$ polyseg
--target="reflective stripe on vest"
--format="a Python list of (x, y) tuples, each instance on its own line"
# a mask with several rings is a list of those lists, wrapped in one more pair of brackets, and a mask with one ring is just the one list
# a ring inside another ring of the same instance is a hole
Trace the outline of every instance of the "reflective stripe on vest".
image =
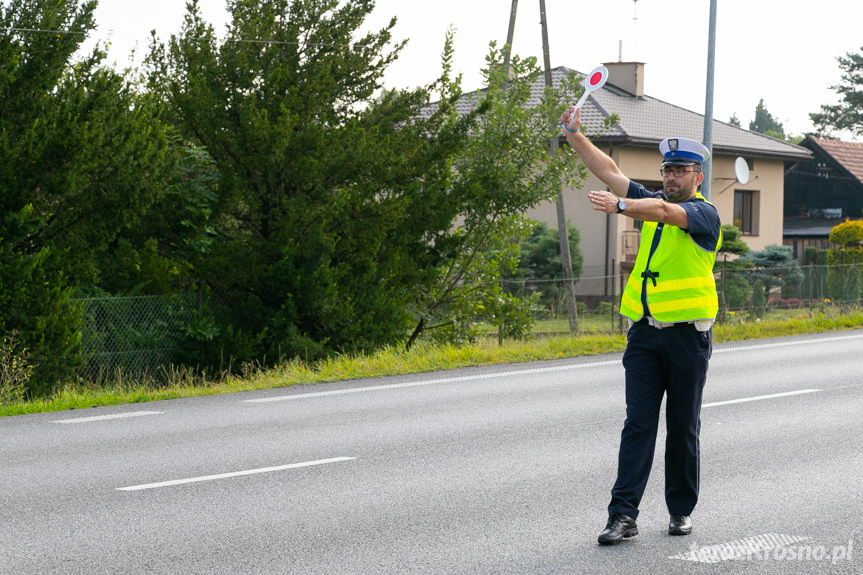
[[(713, 272), (716, 253), (722, 242), (721, 231), (714, 251), (705, 251), (683, 230), (674, 226), (664, 225), (656, 250), (651, 257), (650, 250), (657, 227), (657, 222), (644, 222), (638, 255), (621, 299), (620, 313), (634, 321), (639, 321), (644, 314), (641, 296), (643, 286), (646, 290), (649, 313), (657, 320), (663, 322), (676, 322), (714, 319), (718, 311), (718, 300)], [(703, 200), (703, 196), (696, 194), (698, 198)]]

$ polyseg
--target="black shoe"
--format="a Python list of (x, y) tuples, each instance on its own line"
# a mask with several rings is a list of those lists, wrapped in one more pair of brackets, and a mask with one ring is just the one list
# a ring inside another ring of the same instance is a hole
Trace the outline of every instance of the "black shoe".
[(638, 531), (636, 520), (622, 513), (615, 513), (609, 516), (608, 522), (605, 528), (598, 537), (599, 544), (604, 545), (614, 544), (637, 535)]
[(692, 531), (692, 522), (690, 516), (676, 515), (671, 515), (668, 530), (669, 535), (689, 535)]

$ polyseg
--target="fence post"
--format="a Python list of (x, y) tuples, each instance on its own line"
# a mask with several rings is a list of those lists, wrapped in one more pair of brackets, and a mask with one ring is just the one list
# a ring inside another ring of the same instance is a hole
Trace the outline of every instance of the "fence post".
[(611, 272), (610, 281), (612, 289), (612, 296), (610, 310), (610, 333), (613, 335), (615, 332), (615, 328), (614, 324), (615, 314), (616, 288), (614, 278), (614, 274), (616, 267), (616, 263), (615, 258), (611, 258)]
[[(624, 292), (625, 287), (624, 280), (625, 279), (622, 270), (619, 274), (620, 282), (620, 297), (622, 301), (622, 295)], [(618, 313), (618, 317), (619, 327), (620, 331), (623, 332), (623, 316)]]
[(844, 264), (845, 250), (844, 248), (840, 250), (841, 259), (840, 257), (840, 305), (844, 305), (845, 297), (846, 297), (845, 290), (846, 285), (845, 282), (845, 269)]
[(727, 254), (724, 254), (723, 264), (720, 277), (721, 303), (719, 322), (724, 323), (726, 319), (727, 313), (726, 286), (727, 264)]

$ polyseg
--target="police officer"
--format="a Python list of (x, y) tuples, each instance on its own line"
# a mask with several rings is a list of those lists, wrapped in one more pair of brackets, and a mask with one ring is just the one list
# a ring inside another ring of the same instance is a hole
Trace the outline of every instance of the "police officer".
[(580, 131), (580, 110), (569, 109), (560, 116), (567, 140), (586, 167), (612, 191), (590, 191), (588, 197), (595, 210), (620, 214), (644, 222), (637, 259), (621, 298), (620, 312), (630, 320), (624, 356), (626, 415), (619, 448), (617, 479), (612, 489), (607, 526), (598, 537), (599, 544), (614, 544), (638, 534), (636, 521), (653, 460), (662, 398), (666, 395), (665, 501), (670, 515), (668, 534), (685, 536), (693, 530), (690, 515), (698, 500), (700, 412), (709, 359), (712, 351), (712, 325), (719, 307), (712, 269), (721, 241), (720, 221), (716, 208), (697, 191), (703, 179), (702, 163), (710, 154), (701, 143), (685, 138), (671, 138), (661, 141), (663, 192), (654, 193), (623, 175), (613, 159), (594, 146)]

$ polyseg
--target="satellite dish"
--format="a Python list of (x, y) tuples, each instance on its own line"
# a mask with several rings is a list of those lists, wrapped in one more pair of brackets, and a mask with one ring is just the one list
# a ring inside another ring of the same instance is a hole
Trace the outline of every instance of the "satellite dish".
[(747, 184), (750, 178), (749, 175), (749, 166), (744, 157), (737, 157), (734, 163), (734, 171), (737, 181), (741, 184)]

